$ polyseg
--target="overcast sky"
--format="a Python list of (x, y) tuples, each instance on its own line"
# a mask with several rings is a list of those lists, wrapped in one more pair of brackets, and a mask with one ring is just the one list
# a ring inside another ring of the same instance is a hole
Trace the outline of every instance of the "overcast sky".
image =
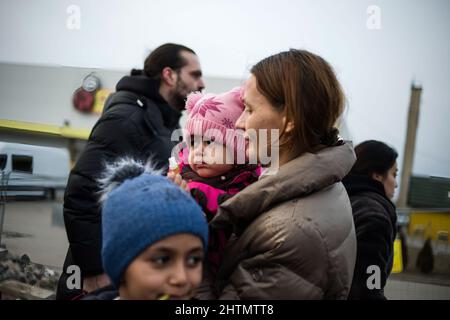
[(256, 0), (246, 1), (205, 0), (193, 1), (102, 0), (88, 1), (42, 0), (36, 1), (14, 0), (0, 0), (0, 61), (7, 62), (94, 67), (121, 70), (140, 67), (149, 50), (165, 42), (177, 42), (192, 47), (199, 55), (205, 75), (245, 79), (252, 64), (271, 54), (291, 48), (303, 48), (321, 55), (333, 65), (346, 92), (348, 103), (345, 119), (350, 133), (355, 143), (368, 139), (378, 139), (393, 145), (400, 153), (399, 163), (401, 164), (405, 138), (407, 113), (412, 80), (423, 86), (420, 120), (413, 173), (450, 177), (450, 0), (387, 0), (379, 1), (351, 0), (331, 1)]

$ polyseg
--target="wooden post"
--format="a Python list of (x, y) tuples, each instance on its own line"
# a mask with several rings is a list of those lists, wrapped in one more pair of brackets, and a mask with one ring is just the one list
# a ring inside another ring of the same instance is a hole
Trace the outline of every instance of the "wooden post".
[(401, 180), (399, 193), (399, 197), (397, 201), (397, 208), (403, 208), (407, 207), (407, 200), (409, 191), (409, 187), (410, 177), (412, 172), (415, 149), (416, 136), (419, 117), (420, 104), (420, 100), (422, 88), (412, 83), (411, 88), (411, 93), (409, 109), (407, 129), (407, 133), (404, 151)]

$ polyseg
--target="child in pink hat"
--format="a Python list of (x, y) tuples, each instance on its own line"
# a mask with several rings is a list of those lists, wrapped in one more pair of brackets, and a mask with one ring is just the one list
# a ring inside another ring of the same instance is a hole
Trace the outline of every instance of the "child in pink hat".
[[(258, 180), (261, 170), (259, 166), (246, 164), (237, 160), (244, 159), (245, 141), (236, 129), (235, 123), (243, 111), (242, 88), (238, 87), (221, 94), (211, 94), (193, 93), (188, 96), (186, 106), (188, 113), (188, 118), (185, 128), (185, 140), (188, 149), (183, 149), (180, 153), (181, 158), (180, 165), (181, 176), (187, 181), (192, 195), (201, 206), (209, 222), (215, 215), (220, 204), (250, 184)], [(208, 249), (208, 259), (210, 272), (214, 277), (219, 267), (222, 254), (230, 233), (225, 230), (210, 230)]]

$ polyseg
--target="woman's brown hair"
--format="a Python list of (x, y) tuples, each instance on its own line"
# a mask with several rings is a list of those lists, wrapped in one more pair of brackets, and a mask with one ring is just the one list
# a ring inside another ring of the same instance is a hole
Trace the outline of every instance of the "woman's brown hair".
[(294, 125), (294, 130), (288, 133), (283, 129), (281, 135), (281, 146), (291, 150), (296, 150), (301, 153), (306, 152), (313, 152), (319, 145), (334, 145), (338, 140), (338, 131), (335, 125), (344, 108), (345, 98), (340, 85), (332, 68), (324, 59), (319, 56), (304, 50), (291, 49), (271, 56), (262, 60), (252, 67), (251, 72), (255, 77), (258, 89), (278, 111), (285, 113), (287, 121), (292, 121)]

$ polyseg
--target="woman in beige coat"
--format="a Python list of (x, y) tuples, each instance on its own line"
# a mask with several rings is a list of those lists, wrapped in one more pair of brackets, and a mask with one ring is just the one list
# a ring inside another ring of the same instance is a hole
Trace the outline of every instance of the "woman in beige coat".
[(216, 297), (223, 299), (346, 299), (351, 286), (356, 254), (356, 240), (350, 203), (346, 191), (341, 182), (350, 170), (355, 160), (352, 147), (338, 138), (338, 132), (335, 125), (344, 108), (344, 97), (339, 83), (330, 65), (320, 57), (307, 51), (292, 49), (269, 57), (256, 64), (251, 70), (251, 75), (245, 86), (244, 98), (245, 110), (236, 123), (237, 127), (245, 130), (247, 138), (253, 133), (264, 133), (264, 129), (279, 129), (279, 140), (273, 133), (268, 139), (273, 145), (269, 145), (259, 137), (255, 143), (250, 142), (247, 151), (247, 158), (257, 157), (260, 161), (263, 150), (279, 145), (279, 152), (269, 153), (271, 162), (265, 164), (268, 168), (259, 180), (222, 204), (217, 215), (210, 224), (214, 228), (232, 229), (233, 234), (228, 243), (219, 273), (212, 286)]

